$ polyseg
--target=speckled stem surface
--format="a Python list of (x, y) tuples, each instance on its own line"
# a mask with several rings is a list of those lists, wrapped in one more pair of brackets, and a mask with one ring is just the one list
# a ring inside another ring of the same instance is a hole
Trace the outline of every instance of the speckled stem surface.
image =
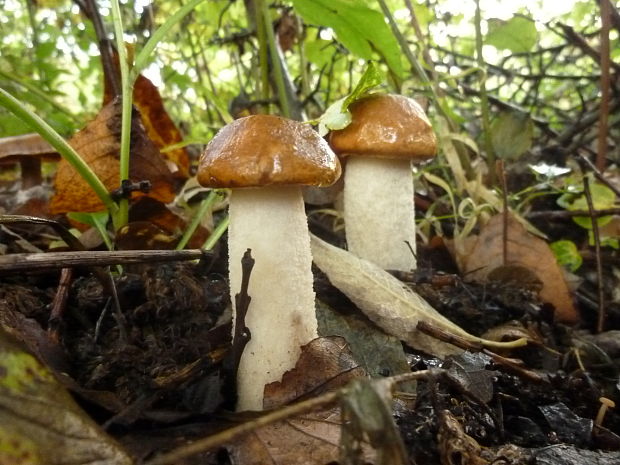
[(251, 297), (246, 323), (251, 332), (251, 339), (245, 348), (238, 371), (238, 401), (237, 410), (263, 410), (263, 389), (266, 384), (280, 380), (284, 372), (294, 367), (300, 353), (300, 346), (317, 337), (317, 325), (315, 311), (315, 295), (313, 290), (312, 261), (306, 215), (300, 189), (296, 187), (265, 187), (257, 188), (234, 189), (230, 198), (229, 255), (231, 301), (241, 288), (241, 258), (248, 247), (252, 250), (252, 255), (256, 261), (250, 279), (248, 292)]
[(350, 157), (347, 161), (345, 170), (344, 211), (346, 237), (349, 251), (359, 257), (370, 261), (384, 269), (408, 271), (416, 268), (416, 259), (405, 241), (409, 242), (415, 253), (414, 187), (410, 160), (364, 157)]

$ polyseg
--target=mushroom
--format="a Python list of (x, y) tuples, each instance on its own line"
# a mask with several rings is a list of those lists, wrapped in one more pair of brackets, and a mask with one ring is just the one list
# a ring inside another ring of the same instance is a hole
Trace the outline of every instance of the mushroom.
[(330, 132), (330, 145), (337, 154), (347, 158), (344, 177), (344, 214), (346, 238), (349, 250), (357, 256), (368, 260), (385, 269), (408, 271), (416, 268), (415, 244), (414, 191), (411, 163), (432, 158), (436, 152), (436, 137), (422, 108), (413, 100), (404, 96), (385, 94), (372, 94), (353, 103), (349, 108), (352, 114), (352, 123), (344, 129)]
[(597, 426), (602, 426), (605, 415), (607, 410), (615, 408), (615, 402), (609, 398), (603, 397), (599, 397), (599, 401), (601, 404), (597, 413), (594, 423)]
[(300, 347), (317, 337), (310, 242), (300, 185), (328, 186), (339, 178), (341, 170), (339, 161), (326, 142), (309, 125), (275, 116), (253, 115), (234, 121), (221, 129), (209, 143), (201, 157), (197, 176), (200, 183), (206, 186), (232, 189), (229, 206), (230, 225), (228, 234), (230, 291), (232, 297), (241, 287), (241, 257), (249, 247), (255, 262), (248, 289), (252, 301), (245, 321), (252, 335), (240, 360), (237, 378), (238, 401), (237, 410), (262, 410), (264, 385), (281, 379), (284, 373), (294, 367), (300, 353)]
[(43, 180), (41, 172), (41, 161), (60, 161), (60, 155), (38, 134), (32, 133), (18, 136), (0, 138), (0, 164), (6, 164), (19, 163), (21, 168), (21, 188), (24, 190), (32, 187), (41, 185)]

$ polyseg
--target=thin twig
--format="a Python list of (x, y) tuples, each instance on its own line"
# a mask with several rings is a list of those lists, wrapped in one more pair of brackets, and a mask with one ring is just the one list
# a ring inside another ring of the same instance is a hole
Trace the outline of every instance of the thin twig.
[(477, 64), (482, 73), (479, 83), (480, 93), (480, 105), (482, 120), (483, 139), (486, 153), (487, 165), (489, 168), (489, 181), (492, 186), (496, 183), (495, 172), (493, 168), (495, 165), (495, 153), (491, 139), (490, 116), (490, 109), (486, 87), (487, 73), (483, 55), (483, 48), (481, 26), (481, 17), (480, 0), (475, 0), (475, 37)]
[[(598, 316), (596, 329), (599, 333), (603, 331), (605, 322), (605, 308), (603, 282), (602, 260), (599, 230), (598, 225), (598, 221), (590, 214), (592, 225), (592, 232), (594, 237), (596, 257), (596, 264), (598, 287)], [(590, 213), (594, 210), (592, 197), (589, 183), (589, 179), (586, 175), (584, 178), (584, 192)]]
[(242, 275), (241, 288), (239, 292), (235, 294), (235, 313), (233, 339), (231, 349), (226, 356), (222, 365), (223, 390), (222, 391), (227, 398), (224, 407), (234, 409), (237, 399), (236, 379), (240, 360), (247, 344), (251, 338), (251, 334), (249, 329), (246, 325), (245, 320), (251, 300), (248, 290), (251, 273), (255, 263), (255, 259), (251, 255), (251, 249), (247, 249), (241, 260)]
[(212, 252), (197, 249), (179, 250), (138, 250), (116, 251), (88, 251), (66, 252), (34, 253), (12, 254), (0, 256), (0, 273), (51, 270), (72, 267), (105, 266), (119, 264), (128, 264), (151, 263), (195, 260), (212, 255)]
[[(337, 402), (342, 393), (346, 390), (346, 386), (338, 390), (330, 392), (268, 413), (254, 420), (249, 421), (211, 436), (200, 439), (157, 457), (145, 463), (145, 465), (164, 465), (178, 462), (187, 457), (219, 447), (253, 431), (259, 428), (299, 415), (321, 408), (326, 408)], [(432, 370), (424, 370), (416, 372), (403, 374), (380, 379), (381, 382), (388, 382), (393, 385), (417, 379), (426, 378), (431, 375)]]
[(91, 20), (97, 39), (104, 73), (104, 77), (108, 82), (110, 86), (110, 90), (113, 97), (117, 96), (121, 94), (121, 86), (119, 73), (114, 58), (114, 46), (107, 37), (107, 33), (100, 14), (97, 7), (97, 2), (94, 0), (74, 0), (84, 15)]
[(616, 196), (620, 197), (620, 190), (612, 183), (600, 172), (592, 161), (581, 153), (578, 154), (580, 160), (581, 160), (590, 168), (591, 168), (594, 175), (599, 181), (605, 185), (614, 192)]
[(548, 210), (531, 212), (525, 215), (526, 218), (531, 219), (537, 218), (552, 219), (560, 219), (578, 217), (590, 217), (599, 218), (605, 216), (616, 215), (620, 215), (620, 208), (608, 208), (610, 209), (592, 210), (591, 212), (587, 210), (556, 210), (550, 211)]
[(600, 5), (600, 10), (602, 26), (600, 38), (600, 66), (601, 70), (600, 87), (601, 92), (598, 134), (596, 165), (599, 171), (603, 172), (605, 170), (608, 147), (607, 139), (609, 130), (608, 126), (610, 95), (610, 64), (611, 66), (609, 35), (610, 29), (611, 4), (607, 1), (602, 1)]
[(496, 166), (497, 176), (502, 190), (503, 212), (502, 211), (503, 220), (502, 240), (503, 248), (502, 263), (505, 267), (508, 263), (508, 222), (509, 218), (507, 185), (503, 160), (496, 160)]
[(73, 279), (73, 270), (70, 268), (63, 268), (60, 276), (58, 288), (57, 289), (52, 302), (50, 314), (48, 321), (48, 333), (51, 339), (57, 344), (60, 340), (60, 336), (59, 329), (63, 314), (68, 300), (70, 287)]
[(508, 371), (522, 378), (533, 382), (540, 383), (548, 382), (548, 380), (537, 373), (523, 367), (513, 360), (503, 357), (489, 350), (482, 345), (467, 340), (457, 335), (451, 333), (443, 329), (424, 321), (419, 321), (416, 327), (419, 331), (443, 342), (451, 344), (462, 349), (474, 352), (481, 352), (492, 358), (494, 362), (500, 365)]

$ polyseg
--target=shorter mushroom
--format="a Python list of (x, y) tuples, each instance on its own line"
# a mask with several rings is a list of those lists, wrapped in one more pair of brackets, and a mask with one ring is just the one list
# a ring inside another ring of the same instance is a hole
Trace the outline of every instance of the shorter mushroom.
[(336, 153), (347, 158), (344, 177), (344, 213), (346, 237), (349, 250), (357, 256), (368, 260), (385, 269), (407, 271), (416, 268), (415, 247), (414, 189), (411, 162), (431, 159), (436, 154), (436, 138), (429, 121), (421, 107), (413, 100), (404, 96), (385, 94), (372, 94), (353, 103), (349, 108), (352, 114), (352, 123), (345, 128), (330, 133), (330, 144)]
[(261, 410), (263, 406), (263, 391), (266, 384), (280, 380), (284, 373), (294, 367), (300, 353), (300, 347), (317, 337), (317, 327), (309, 234), (300, 185), (323, 186), (333, 184), (341, 174), (339, 161), (328, 145), (309, 125), (275, 116), (255, 115), (236, 120), (223, 128), (210, 142), (202, 155), (197, 177), (200, 183), (206, 186), (232, 189), (229, 207), (230, 226), (228, 234), (230, 289), (231, 297), (241, 289), (241, 258), (249, 247), (255, 262), (248, 289), (251, 301), (245, 322), (252, 334), (241, 358), (237, 375), (238, 410)]
[(60, 161), (60, 155), (38, 134), (32, 133), (13, 137), (0, 138), (0, 164), (8, 164), (19, 163), (21, 170), (21, 189), (25, 190), (32, 187), (41, 185), (43, 179), (41, 171), (41, 161)]
[(601, 427), (607, 410), (615, 407), (615, 402), (608, 398), (604, 397), (600, 397), (599, 400), (601, 402), (601, 406), (599, 408), (594, 424)]

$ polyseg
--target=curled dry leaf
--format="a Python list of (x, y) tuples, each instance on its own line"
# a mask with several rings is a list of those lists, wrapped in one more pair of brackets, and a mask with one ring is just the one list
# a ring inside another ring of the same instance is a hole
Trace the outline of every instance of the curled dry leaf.
[[(397, 279), (379, 267), (348, 252), (333, 246), (312, 235), (311, 243), (314, 262), (327, 276), (331, 283), (347, 296), (351, 300), (376, 324), (389, 334), (397, 337), (412, 347), (440, 357), (462, 352), (461, 350), (449, 344), (437, 340), (420, 332), (415, 328), (420, 320), (470, 341), (496, 347), (506, 347), (506, 344), (482, 339), (470, 334), (440, 314), (427, 302)], [(508, 345), (522, 345), (527, 342), (523, 340)]]
[(0, 464), (49, 464), (56, 465), (71, 464), (94, 465), (130, 465), (132, 461), (129, 456), (90, 419), (80, 409), (70, 396), (45, 367), (33, 357), (25, 352), (0, 329)]
[[(134, 85), (133, 104), (139, 111), (142, 123), (150, 140), (154, 142), (159, 150), (182, 142), (183, 138), (180, 132), (166, 111), (160, 94), (156, 86), (146, 77), (139, 75)], [(184, 146), (164, 151), (162, 154), (167, 160), (175, 165), (172, 171), (176, 177), (185, 178), (189, 177), (189, 156)], [(110, 103), (114, 98), (107, 74), (104, 78), (104, 92), (103, 105)], [(115, 70), (118, 74), (120, 81), (120, 71), (118, 67), (118, 54), (114, 51)]]
[[(102, 181), (108, 190), (112, 191), (119, 188), (121, 109), (120, 102), (116, 99), (104, 107), (93, 121), (71, 138), (69, 143), (81, 156)], [(134, 196), (146, 195), (165, 203), (171, 202), (175, 196), (176, 180), (171, 173), (159, 151), (152, 141), (147, 137), (137, 112), (133, 111), (132, 124), (130, 171), (130, 179), (134, 182), (150, 180), (152, 188), (148, 194), (134, 193)], [(78, 211), (83, 212), (92, 212), (104, 210), (104, 206), (88, 185), (64, 158), (59, 164), (54, 184), (55, 193), (50, 202), (50, 211), (55, 214)]]
[(438, 445), (438, 449), (440, 453), (442, 465), (455, 465), (459, 464), (476, 465), (488, 465), (492, 463), (481, 457), (483, 448), (477, 443), (475, 439), (465, 433), (464, 428), (452, 414), (447, 410), (442, 410), (439, 415), (439, 431), (437, 437)]
[[(560, 322), (573, 323), (579, 319), (573, 300), (562, 272), (548, 244), (530, 233), (525, 228), (513, 215), (509, 215), (506, 234), (507, 238), (507, 252), (506, 263), (503, 262), (503, 243), (504, 231), (503, 214), (497, 214), (484, 227), (478, 236), (470, 236), (465, 247), (455, 247), (456, 260), (462, 273), (472, 280), (483, 282), (489, 279), (491, 274), (496, 268), (517, 265), (534, 273), (542, 285), (539, 295), (542, 300), (551, 304), (555, 307), (555, 319)], [(529, 286), (531, 279), (523, 284)]]
[[(253, 465), (271, 464), (276, 465), (322, 465), (337, 461), (339, 456), (339, 446), (342, 422), (339, 407), (333, 407), (293, 418), (258, 429), (228, 446), (234, 464)], [(303, 347), (300, 357), (294, 369), (285, 373), (281, 382), (274, 382), (265, 387), (264, 408), (273, 408), (309, 395), (313, 396), (339, 388), (352, 379), (366, 375), (353, 359), (345, 340), (339, 337), (316, 338)]]
[(264, 409), (275, 408), (300, 399), (307, 396), (315, 396), (343, 386), (351, 379), (365, 376), (365, 371), (354, 359), (346, 340), (340, 336), (316, 338), (304, 346), (294, 369), (290, 370), (284, 374), (281, 381), (268, 384), (265, 388), (264, 397)]

